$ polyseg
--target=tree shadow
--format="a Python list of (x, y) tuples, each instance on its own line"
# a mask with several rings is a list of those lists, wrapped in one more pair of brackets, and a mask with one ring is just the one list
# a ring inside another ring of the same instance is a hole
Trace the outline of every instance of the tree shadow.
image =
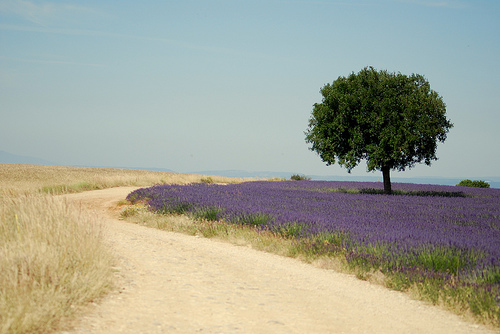
[[(391, 195), (402, 195), (413, 196), (430, 197), (428, 196), (435, 197), (460, 197), (464, 198), (469, 196), (463, 192), (459, 191), (456, 192), (452, 191), (413, 191), (393, 190)], [(372, 194), (376, 195), (385, 194), (383, 189), (363, 188), (364, 189), (359, 189), (359, 193), (368, 194)]]

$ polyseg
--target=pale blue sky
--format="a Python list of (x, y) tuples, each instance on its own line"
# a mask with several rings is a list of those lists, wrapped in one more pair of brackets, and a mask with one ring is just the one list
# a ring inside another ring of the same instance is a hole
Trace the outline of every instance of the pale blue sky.
[[(0, 150), (16, 154), (36, 156), (63, 165), (115, 166), (168, 168), (180, 172), (206, 170), (239, 169), (251, 171), (287, 171), (313, 175), (348, 175), (339, 165), (327, 167), (316, 154), (308, 150), (304, 135), (313, 104), (321, 101), (320, 89), (324, 84), (368, 66), (406, 74), (423, 74), (447, 104), (447, 115), (455, 125), (444, 144), (438, 146), (438, 160), (430, 167), (423, 164), (403, 173), (392, 172), (395, 177), (434, 176), (470, 177), (500, 176), (500, 1), (371, 0), (361, 1), (199, 0), (153, 1), (60, 1), (0, 0)], [(366, 165), (363, 161), (351, 174), (366, 175)]]

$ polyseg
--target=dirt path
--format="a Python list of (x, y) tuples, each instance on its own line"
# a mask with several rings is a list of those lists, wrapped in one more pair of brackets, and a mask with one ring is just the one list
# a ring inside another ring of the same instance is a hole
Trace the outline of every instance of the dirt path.
[(452, 314), (413, 300), (402, 294), (357, 279), (351, 276), (317, 268), (289, 258), (285, 258), (243, 247), (175, 233), (161, 231), (120, 221), (109, 209), (135, 188), (114, 188), (69, 195), (68, 199), (79, 202), (104, 217), (106, 225), (105, 238), (119, 259), (118, 278), (122, 290), (108, 296), (78, 323), (73, 333), (302, 333), (494, 333), (480, 326), (469, 324)]

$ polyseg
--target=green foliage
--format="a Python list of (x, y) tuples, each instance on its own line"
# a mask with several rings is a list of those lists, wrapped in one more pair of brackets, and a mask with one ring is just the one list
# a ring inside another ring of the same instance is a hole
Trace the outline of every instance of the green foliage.
[[(419, 196), (424, 197), (428, 196), (447, 197), (467, 197), (466, 193), (458, 191), (457, 192), (443, 191), (413, 191), (397, 190), (392, 191), (392, 195), (396, 195)], [(322, 190), (318, 189), (321, 191), (331, 192), (348, 193), (358, 193), (367, 194), (380, 195), (384, 194), (384, 190), (380, 189), (369, 188), (355, 189), (348, 189), (342, 187), (338, 188), (327, 188)]]
[(301, 180), (311, 180), (311, 178), (304, 175), (295, 174), (290, 177), (290, 180), (300, 181)]
[(293, 222), (294, 223), (289, 223), (285, 226), (281, 227), (278, 232), (284, 237), (287, 238), (298, 238), (300, 235), (305, 226), (304, 224)]
[(218, 219), (218, 214), (223, 210), (219, 207), (214, 206), (212, 207), (206, 207), (198, 210), (193, 213), (193, 217), (199, 219), (204, 219), (210, 221), (217, 221)]
[(487, 183), (487, 182), (480, 180), (471, 180), (468, 179), (460, 181), (456, 186), (476, 187), (483, 188), (490, 188), (490, 184)]
[(192, 207), (193, 206), (191, 203), (187, 202), (177, 202), (173, 204), (170, 203), (166, 203), (159, 211), (158, 209), (158, 213), (165, 214), (184, 214), (188, 212)]
[(269, 215), (262, 213), (258, 213), (254, 214), (244, 214), (240, 215), (236, 221), (233, 222), (237, 224), (252, 226), (255, 227), (260, 227), (265, 225), (270, 221), (274, 218), (273, 217)]
[[(427, 197), (425, 196), (452, 197), (467, 197), (467, 195), (462, 192), (437, 191), (412, 191), (396, 190), (392, 192), (392, 195), (399, 195), (416, 196)], [(366, 188), (359, 190), (359, 193), (372, 194), (384, 194), (384, 191), (380, 189)]]
[(306, 134), (306, 142), (312, 144), (311, 150), (316, 152), (327, 165), (338, 163), (350, 172), (362, 160), (367, 160), (368, 171), (381, 170), (384, 175), (384, 184), (390, 188), (389, 170), (403, 171), (421, 162), (430, 165), (432, 160), (437, 160), (436, 154), (437, 142), (445, 142), (447, 131), (454, 126), (445, 116), (446, 107), (441, 96), (430, 89), (430, 85), (422, 75), (414, 74), (407, 76), (400, 73), (390, 73), (386, 71), (377, 71), (369, 66), (358, 73), (345, 77), (340, 77), (331, 84), (326, 84), (321, 90), (323, 101), (314, 105)]
[(206, 177), (208, 178), (202, 178), (200, 181), (203, 183), (211, 184), (215, 182), (214, 181), (211, 177)]

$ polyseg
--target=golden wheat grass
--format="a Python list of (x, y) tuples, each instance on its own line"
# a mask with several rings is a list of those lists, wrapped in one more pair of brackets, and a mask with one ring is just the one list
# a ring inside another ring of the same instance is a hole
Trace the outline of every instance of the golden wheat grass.
[(71, 167), (13, 164), (0, 163), (0, 198), (8, 196), (38, 192), (53, 194), (59, 194), (77, 192), (123, 186), (150, 186), (156, 184), (185, 184), (197, 182), (207, 182), (226, 183), (241, 182), (245, 179), (178, 173), (125, 169), (82, 167)]
[(113, 258), (101, 241), (99, 222), (92, 216), (59, 198), (44, 196), (29, 195), (0, 201), (0, 269), (0, 333), (46, 333), (61, 326), (61, 320), (71, 315), (81, 305), (99, 298), (112, 287), (112, 270)]

